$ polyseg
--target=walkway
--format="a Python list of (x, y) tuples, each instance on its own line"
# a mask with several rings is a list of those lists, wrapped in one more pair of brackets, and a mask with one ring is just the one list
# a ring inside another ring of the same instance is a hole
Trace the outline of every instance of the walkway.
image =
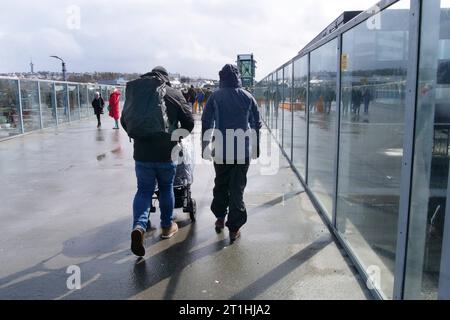
[[(316, 212), (298, 180), (284, 160), (277, 176), (260, 176), (259, 166), (253, 166), (249, 175), (249, 184), (246, 199), (249, 211), (249, 222), (243, 231), (243, 238), (231, 247), (227, 237), (216, 235), (213, 226), (215, 220), (209, 210), (213, 185), (213, 169), (211, 165), (197, 165), (193, 191), (199, 207), (198, 222), (191, 225), (187, 214), (179, 213), (178, 219), (181, 231), (174, 239), (160, 242), (158, 229), (149, 235), (146, 242), (148, 253), (143, 261), (136, 260), (129, 251), (129, 236), (131, 220), (130, 208), (135, 189), (132, 147), (124, 132), (111, 131), (113, 124), (108, 121), (99, 132), (94, 121), (83, 121), (56, 130), (47, 130), (0, 143), (1, 202), (0, 217), (0, 299), (239, 299), (368, 299), (369, 295)], [(81, 268), (82, 290), (68, 291), (66, 283), (68, 277), (67, 268), (73, 264)], [(152, 223), (157, 226), (159, 216), (152, 214)], [(199, 141), (199, 125), (194, 140)]]

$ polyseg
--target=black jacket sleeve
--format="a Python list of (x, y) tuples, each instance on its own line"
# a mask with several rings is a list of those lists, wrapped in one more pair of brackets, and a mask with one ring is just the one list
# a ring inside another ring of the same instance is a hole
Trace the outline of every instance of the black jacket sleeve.
[(250, 115), (250, 127), (256, 131), (257, 139), (257, 144), (256, 155), (254, 155), (254, 158), (259, 158), (261, 153), (260, 146), (261, 148), (261, 135), (260, 131), (262, 127), (262, 123), (258, 104), (254, 97), (252, 97), (252, 105)]
[(195, 121), (192, 112), (191, 108), (183, 96), (181, 92), (172, 88), (169, 88), (165, 97), (166, 103), (169, 109), (169, 111), (176, 120), (180, 124), (180, 128), (185, 130), (191, 133), (195, 126)]

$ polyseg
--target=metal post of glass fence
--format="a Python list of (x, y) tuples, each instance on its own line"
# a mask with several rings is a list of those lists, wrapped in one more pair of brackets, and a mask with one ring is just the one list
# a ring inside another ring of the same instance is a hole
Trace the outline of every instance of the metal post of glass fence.
[(294, 128), (295, 130), (294, 123), (294, 118), (295, 120), (294, 113), (294, 97), (295, 75), (294, 77), (295, 73), (294, 69), (295, 67), (294, 61), (292, 61), (291, 66), (291, 91), (290, 95), (291, 95), (290, 99), (291, 107), (291, 151), (290, 158), (291, 156), (291, 162), (295, 167), (294, 162)]
[[(285, 125), (284, 120), (285, 111), (284, 107), (285, 89), (285, 84), (284, 82), (285, 78), (284, 71), (285, 67), (283, 67), (281, 71), (281, 80), (282, 84), (281, 85), (280, 100), (278, 106), (279, 113), (281, 111), (281, 124), (281, 128), (278, 128), (279, 131), (281, 131), (281, 146), (284, 151), (285, 151), (284, 136), (284, 129)], [(280, 109), (280, 103), (281, 101), (281, 110)]]
[(59, 125), (58, 108), (57, 103), (56, 86), (56, 82), (53, 82), (53, 94), (54, 106), (56, 122), (56, 127), (60, 126)]
[(40, 128), (42, 129), (44, 128), (43, 121), (42, 105), (42, 101), (41, 90), (40, 81), (37, 81), (38, 98), (39, 108), (40, 124)]
[(336, 137), (335, 144), (334, 172), (334, 186), (332, 216), (332, 222), (333, 226), (337, 231), (337, 205), (338, 201), (339, 171), (339, 163), (340, 141), (340, 127), (341, 123), (340, 119), (341, 111), (341, 88), (342, 70), (341, 66), (342, 48), (343, 43), (342, 38), (342, 34), (340, 34), (337, 39), (338, 39), (338, 48), (337, 55), (338, 68), (337, 73), (336, 96), (336, 129), (335, 133)]
[(394, 300), (403, 300), (404, 298), (408, 236), (411, 197), (413, 172), (415, 127), (418, 91), (418, 75), (420, 36), (421, 29), (420, 25), (421, 17), (421, 0), (411, 0), (410, 19), (410, 28), (409, 32), (410, 36), (408, 66), (405, 119), (404, 120), (405, 124), (403, 148), (402, 173), (401, 178), (398, 229), (395, 267), (394, 282)]
[(71, 122), (71, 118), (70, 101), (69, 90), (69, 86), (66, 82), (65, 86), (66, 96), (65, 102), (65, 106), (67, 110), (68, 116), (68, 121)]
[[(450, 300), (450, 204), (450, 187), (447, 187), (447, 203), (445, 215), (444, 229), (444, 233), (441, 252), (442, 252), (440, 273), (439, 286), (438, 298), (441, 300)], [(450, 186), (450, 174), (449, 175), (449, 182), (448, 186)]]
[(86, 99), (87, 103), (86, 118), (89, 118), (90, 116), (90, 111), (89, 107), (90, 103), (89, 94), (89, 85), (87, 85), (86, 88)]
[(25, 132), (23, 117), (23, 108), (22, 101), (21, 84), (20, 79), (18, 80), (17, 81), (18, 95), (19, 105), (20, 115), (21, 133), (24, 134)]
[(80, 88), (80, 87), (79, 83), (77, 86), (77, 99), (78, 105), (79, 117), (80, 121), (82, 119), (81, 106)]
[(307, 123), (306, 126), (307, 130), (306, 137), (306, 155), (305, 176), (305, 181), (308, 186), (309, 180), (309, 156), (310, 142), (309, 144), (310, 136), (310, 70), (311, 56), (310, 51), (307, 55), (308, 66), (307, 69), (307, 82), (306, 103), (306, 119)]

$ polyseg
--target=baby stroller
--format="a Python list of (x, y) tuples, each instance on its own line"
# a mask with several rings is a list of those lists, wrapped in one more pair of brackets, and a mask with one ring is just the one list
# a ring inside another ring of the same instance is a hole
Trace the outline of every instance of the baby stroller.
[[(192, 198), (191, 187), (194, 181), (193, 177), (194, 167), (192, 138), (190, 137), (185, 139), (180, 143), (181, 151), (177, 166), (177, 170), (174, 183), (175, 205), (175, 209), (183, 209), (183, 213), (189, 213), (191, 221), (194, 223), (196, 222), (197, 205), (196, 200)], [(156, 204), (159, 199), (159, 190), (157, 189), (152, 199), (152, 206), (149, 212), (155, 213), (157, 209)]]

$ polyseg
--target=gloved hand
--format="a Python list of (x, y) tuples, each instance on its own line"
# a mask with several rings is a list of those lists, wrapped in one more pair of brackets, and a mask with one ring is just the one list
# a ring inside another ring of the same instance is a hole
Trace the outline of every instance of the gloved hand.
[(255, 160), (259, 159), (261, 154), (260, 145), (260, 133), (258, 130), (257, 135), (256, 151), (256, 155), (254, 151), (252, 155), (253, 160)]
[(213, 160), (212, 153), (212, 151), (210, 147), (210, 142), (208, 142), (202, 141), (202, 157), (204, 160), (211, 161)]

